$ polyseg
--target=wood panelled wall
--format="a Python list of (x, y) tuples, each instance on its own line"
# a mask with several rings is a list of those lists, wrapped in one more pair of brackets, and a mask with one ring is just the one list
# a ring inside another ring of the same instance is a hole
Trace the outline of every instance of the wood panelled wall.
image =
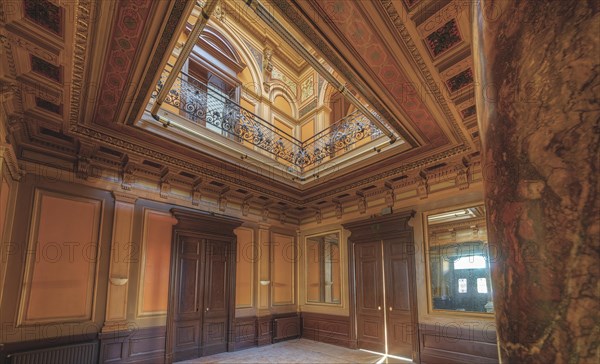
[[(3, 325), (0, 340), (0, 359), (13, 352), (93, 341), (100, 342), (99, 362), (158, 362), (164, 357), (172, 230), (176, 221), (169, 211), (174, 205), (142, 199), (126, 191), (111, 192), (81, 184), (29, 175), (18, 183), (2, 175), (0, 190), (0, 234), (4, 241), (0, 263), (0, 319)], [(235, 230), (238, 239), (236, 301), (236, 326), (228, 335), (235, 339), (233, 349), (271, 343), (273, 319), (282, 315), (297, 314), (296, 276), (297, 272), (295, 232), (263, 224), (249, 223)]]
[(0, 314), (2, 325), (2, 356), (16, 350), (32, 349), (52, 345), (68, 344), (97, 339), (97, 333), (101, 331), (105, 320), (109, 259), (113, 222), (114, 200), (109, 192), (33, 176), (29, 176), (18, 183), (16, 199), (18, 203), (8, 210), (14, 221), (3, 246), (5, 253), (2, 260), (5, 272)]
[[(3, 237), (0, 264), (0, 320), (2, 324), (0, 339), (0, 357), (12, 352), (91, 341), (100, 342), (99, 360), (109, 362), (125, 362), (160, 361), (164, 354), (169, 262), (173, 220), (169, 211), (174, 205), (140, 198), (133, 193), (112, 192), (76, 183), (29, 175), (17, 183), (4, 173), (0, 187), (0, 233)], [(297, 289), (305, 287), (301, 237), (295, 230), (248, 221), (237, 230), (236, 316), (231, 334), (234, 350), (273, 343), (273, 319), (302, 313), (302, 336), (309, 339), (351, 347), (351, 319), (347, 312), (347, 281), (344, 288), (340, 306), (307, 304), (305, 293)], [(424, 316), (416, 331), (423, 362), (496, 362), (497, 358), (493, 325), (470, 336), (464, 331), (436, 330), (435, 317)], [(304, 233), (314, 233), (340, 228), (339, 224), (313, 227)], [(426, 311), (426, 296), (420, 282), (419, 306)], [(424, 276), (422, 261), (418, 261), (418, 277)], [(421, 225), (416, 225), (417, 240), (422, 240)], [(342, 230), (342, 247), (348, 234)], [(342, 266), (342, 277), (346, 276), (346, 266)], [(347, 257), (344, 249), (341, 256), (346, 263)], [(419, 211), (436, 207), (427, 205)]]

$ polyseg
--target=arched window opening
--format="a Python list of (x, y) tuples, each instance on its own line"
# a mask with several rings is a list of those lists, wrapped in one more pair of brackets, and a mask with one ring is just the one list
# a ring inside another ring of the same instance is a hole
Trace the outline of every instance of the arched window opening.
[(206, 27), (200, 36), (183, 70), (182, 77), (191, 85), (186, 106), (182, 111), (195, 122), (227, 137), (233, 137), (228, 131), (235, 127), (239, 113), (239, 107), (241, 84), (238, 75), (242, 73), (246, 67), (233, 46), (219, 31), (211, 27)]

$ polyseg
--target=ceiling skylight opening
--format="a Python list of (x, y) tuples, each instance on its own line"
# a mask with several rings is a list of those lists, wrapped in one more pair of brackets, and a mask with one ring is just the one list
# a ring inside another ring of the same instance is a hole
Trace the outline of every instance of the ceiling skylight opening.
[(274, 160), (281, 165), (281, 169), (301, 181), (306, 180), (309, 172), (336, 159), (340, 163), (342, 157), (376, 155), (382, 150), (400, 140), (394, 147), (404, 143), (383, 118), (365, 102), (361, 95), (329, 65), (275, 9), (269, 8), (257, 1), (245, 2), (231, 0), (197, 1), (171, 54), (152, 95), (148, 109), (153, 118), (166, 128), (203, 134), (197, 127), (211, 131), (213, 135), (203, 138), (216, 140), (221, 146), (236, 143), (256, 152), (249, 157), (257, 161), (256, 153)]

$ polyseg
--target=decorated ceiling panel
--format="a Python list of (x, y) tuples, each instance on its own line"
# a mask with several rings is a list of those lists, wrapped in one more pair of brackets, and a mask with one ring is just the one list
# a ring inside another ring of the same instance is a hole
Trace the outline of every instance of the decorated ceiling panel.
[[(407, 142), (407, 148), (397, 153), (383, 153), (371, 161), (360, 161), (354, 170), (340, 172), (335, 170), (325, 178), (316, 173), (309, 183), (301, 185), (293, 181), (281, 181), (266, 173), (243, 168), (241, 160), (219, 159), (200, 150), (192, 150), (181, 143), (171, 142), (136, 128), (131, 120), (139, 117), (174, 44), (173, 35), (187, 17), (190, 5), (184, 0), (165, 2), (145, 0), (91, 1), (22, 0), (15, 8), (3, 7), (0, 14), (0, 37), (3, 49), (0, 64), (3, 107), (8, 117), (8, 127), (22, 159), (37, 157), (39, 163), (69, 165), (82, 177), (93, 175), (91, 165), (114, 169), (123, 186), (129, 188), (136, 177), (153, 178), (165, 192), (170, 185), (183, 185), (193, 199), (201, 191), (241, 199), (273, 209), (292, 208), (298, 214), (313, 214), (312, 208), (322, 209), (380, 194), (390, 189), (418, 186), (426, 197), (428, 178), (447, 178), (444, 174), (467, 168), (471, 159), (477, 157), (478, 139), (473, 92), (473, 78), (467, 8), (459, 1), (436, 2), (431, 0), (373, 1), (328, 0), (271, 1), (282, 14), (327, 62), (326, 68), (343, 75), (350, 88), (364, 93), (366, 101), (388, 119)], [(276, 67), (273, 77), (293, 88), (298, 97), (300, 118), (316, 108), (315, 97), (322, 97), (325, 82), (322, 76), (306, 72), (305, 65), (294, 56), (287, 60), (297, 68), (299, 77), (293, 80)], [(261, 70), (266, 60), (254, 43), (249, 49)], [(458, 168), (449, 162), (436, 170), (426, 169), (451, 159), (459, 161)], [(222, 7), (220, 17), (227, 19), (227, 7)]]

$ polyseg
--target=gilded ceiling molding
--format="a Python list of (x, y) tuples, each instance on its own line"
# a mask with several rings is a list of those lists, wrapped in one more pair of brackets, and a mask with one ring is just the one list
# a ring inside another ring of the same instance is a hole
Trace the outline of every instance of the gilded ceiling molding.
[(423, 59), (412, 38), (407, 30), (400, 14), (398, 13), (392, 0), (379, 0), (380, 4), (396, 30), (407, 50), (408, 49), (413, 60), (419, 68), (421, 74), (426, 81), (430, 91), (432, 92), (443, 111), (445, 116), (450, 122), (454, 131), (460, 138), (463, 144), (469, 144), (468, 140), (458, 125), (458, 123), (451, 111), (446, 100), (441, 92), (428, 67)]
[(76, 8), (76, 24), (74, 33), (73, 58), (73, 70), (71, 76), (71, 88), (70, 109), (69, 119), (71, 124), (76, 124), (80, 119), (80, 111), (81, 101), (87, 62), (86, 56), (90, 37), (91, 22), (93, 22), (95, 14), (92, 14), (97, 10), (97, 6), (92, 8), (90, 0), (78, 0)]
[[(23, 106), (23, 102), (21, 90), (21, 85), (16, 82), (17, 73), (16, 68), (15, 60), (11, 43), (5, 32), (5, 29), (0, 29), (0, 41), (5, 51), (8, 68), (9, 73), (13, 80), (9, 82), (2, 80), (1, 85), (4, 93), (5, 86), (8, 86), (12, 92), (16, 102), (15, 104), (17, 113), (22, 114), (24, 110)], [(4, 8), (1, 5), (0, 8)]]
[[(173, 38), (177, 36), (175, 30), (178, 26), (181, 19), (184, 15), (188, 2), (187, 0), (172, 0), (174, 4), (172, 8), (153, 56), (139, 89), (138, 95), (142, 95), (146, 96), (156, 85), (155, 76), (161, 73), (164, 68), (163, 59)], [(145, 107), (145, 98), (137, 97), (130, 110), (129, 117), (125, 123), (132, 126), (136, 121), (140, 110)]]
[(4, 45), (5, 41), (6, 42), (13, 44), (26, 50), (30, 53), (44, 60), (53, 64), (58, 64), (59, 60), (58, 55), (54, 53), (39, 47), (35, 44), (30, 42), (19, 36), (10, 32), (6, 32), (6, 29), (0, 29), (0, 42)]

